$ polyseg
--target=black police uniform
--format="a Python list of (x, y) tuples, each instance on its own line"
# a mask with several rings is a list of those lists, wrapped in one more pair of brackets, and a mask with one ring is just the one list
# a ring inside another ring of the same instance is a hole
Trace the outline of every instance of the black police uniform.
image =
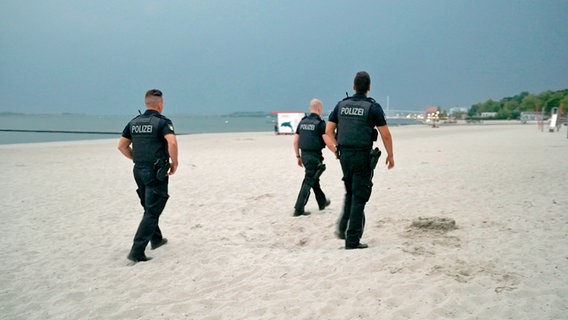
[(325, 121), (321, 119), (319, 115), (315, 113), (311, 114), (303, 118), (298, 125), (296, 132), (299, 136), (299, 147), (301, 150), (301, 160), (305, 170), (305, 174), (295, 206), (295, 215), (304, 213), (304, 208), (308, 200), (310, 193), (310, 189), (313, 189), (320, 211), (325, 208), (327, 200), (325, 195), (320, 186), (318, 172), (322, 170), (323, 158), (321, 150), (326, 146), (322, 136), (325, 132)]
[(137, 193), (144, 208), (144, 214), (134, 238), (130, 256), (136, 259), (141, 259), (145, 257), (144, 251), (149, 241), (153, 246), (162, 243), (162, 234), (158, 225), (159, 219), (169, 197), (168, 192), (168, 183), (167, 170), (169, 166), (169, 156), (167, 142), (164, 136), (168, 134), (175, 134), (172, 121), (154, 110), (147, 110), (145, 113), (131, 120), (123, 131), (122, 136), (132, 141), (132, 147), (134, 163), (133, 173), (138, 188)]
[(370, 152), (374, 142), (378, 138), (378, 133), (375, 127), (387, 125), (382, 107), (371, 98), (367, 97), (363, 94), (357, 94), (346, 98), (338, 103), (329, 117), (329, 121), (337, 124), (337, 141), (346, 192), (343, 212), (339, 221), (338, 230), (340, 234), (345, 234), (345, 248), (354, 248), (358, 246), (363, 233), (365, 220), (364, 209), (366, 203), (370, 197), (373, 185), (372, 180), (373, 172), (370, 161)]

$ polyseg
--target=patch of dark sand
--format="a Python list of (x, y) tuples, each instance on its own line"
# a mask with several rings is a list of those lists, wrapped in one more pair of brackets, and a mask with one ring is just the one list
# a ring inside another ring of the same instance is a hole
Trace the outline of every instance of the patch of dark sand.
[(453, 230), (457, 228), (455, 220), (450, 218), (438, 217), (420, 217), (412, 221), (410, 228), (426, 231), (447, 232)]

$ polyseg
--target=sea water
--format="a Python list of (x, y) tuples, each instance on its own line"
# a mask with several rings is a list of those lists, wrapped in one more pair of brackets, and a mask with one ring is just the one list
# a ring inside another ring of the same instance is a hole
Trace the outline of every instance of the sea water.
[[(0, 144), (59, 141), (102, 139), (118, 139), (126, 124), (135, 116), (102, 116), (69, 114), (59, 115), (39, 115), (1, 114), (0, 119)], [(203, 133), (242, 132), (258, 132), (274, 130), (275, 117), (271, 115), (263, 116), (204, 116), (174, 115), (169, 117), (174, 124), (175, 131), (177, 135)], [(34, 132), (20, 132), (22, 131), (36, 131)]]
[[(41, 142), (100, 139), (118, 139), (126, 125), (134, 116), (120, 115), (104, 116), (69, 114), (52, 115), (0, 114), (0, 144), (7, 144)], [(176, 134), (181, 135), (187, 134), (241, 132), (273, 132), (277, 120), (274, 114), (252, 116), (240, 115), (166, 115), (173, 121)], [(421, 122), (411, 119), (389, 119), (388, 125), (398, 125), (417, 124)]]

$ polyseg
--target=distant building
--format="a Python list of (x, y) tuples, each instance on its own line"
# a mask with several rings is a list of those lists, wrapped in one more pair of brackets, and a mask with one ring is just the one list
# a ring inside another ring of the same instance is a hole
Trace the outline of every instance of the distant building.
[(467, 108), (459, 107), (454, 107), (449, 109), (449, 114), (460, 113), (467, 113)]
[(482, 117), (480, 118), (493, 118), (497, 117), (497, 112), (482, 112), (480, 116)]

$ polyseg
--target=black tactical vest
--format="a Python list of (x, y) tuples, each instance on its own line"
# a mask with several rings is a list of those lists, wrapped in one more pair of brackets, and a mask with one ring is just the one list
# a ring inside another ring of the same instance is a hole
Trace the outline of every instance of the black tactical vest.
[(339, 103), (338, 108), (337, 141), (339, 146), (347, 148), (372, 148), (374, 138), (373, 133), (374, 129), (369, 120), (370, 111), (372, 104), (371, 102), (367, 100), (349, 97)]
[(298, 125), (299, 139), (299, 148), (303, 150), (316, 150), (318, 151), (325, 147), (325, 143), (322, 136), (325, 132), (320, 132), (319, 126), (322, 121), (319, 117), (312, 116), (310, 115), (302, 119)]
[(132, 120), (130, 123), (130, 128), (132, 139), (132, 146), (134, 161), (136, 163), (153, 163), (159, 159), (168, 159), (169, 157), (167, 150), (167, 142), (160, 132), (160, 125), (163, 120), (160, 115), (140, 115)]

